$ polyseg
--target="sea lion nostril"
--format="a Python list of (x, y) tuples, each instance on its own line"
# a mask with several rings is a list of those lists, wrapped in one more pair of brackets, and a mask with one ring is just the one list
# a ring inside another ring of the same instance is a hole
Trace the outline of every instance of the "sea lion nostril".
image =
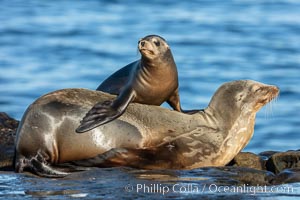
[(145, 43), (146, 42), (142, 41), (140, 43), (143, 48), (145, 44)]

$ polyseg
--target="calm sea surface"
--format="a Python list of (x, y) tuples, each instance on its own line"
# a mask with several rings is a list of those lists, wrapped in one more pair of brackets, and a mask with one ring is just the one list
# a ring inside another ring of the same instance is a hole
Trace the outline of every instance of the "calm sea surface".
[(0, 0), (0, 110), (20, 120), (25, 110), (35, 99), (44, 94), (59, 89), (76, 87), (94, 89), (107, 77), (115, 71), (140, 57), (137, 48), (137, 43), (140, 38), (150, 34), (157, 34), (163, 36), (171, 47), (179, 72), (181, 101), (184, 109), (203, 108), (207, 106), (212, 95), (222, 83), (239, 79), (251, 79), (265, 83), (277, 85), (281, 90), (280, 97), (273, 103), (260, 111), (257, 116), (254, 136), (244, 151), (251, 151), (256, 153), (267, 150), (279, 150), (300, 149), (300, 134), (300, 0), (233, 0), (221, 1), (213, 0), (183, 1), (167, 0), (163, 1), (113, 0), (102, 1), (98, 0), (74, 1)]

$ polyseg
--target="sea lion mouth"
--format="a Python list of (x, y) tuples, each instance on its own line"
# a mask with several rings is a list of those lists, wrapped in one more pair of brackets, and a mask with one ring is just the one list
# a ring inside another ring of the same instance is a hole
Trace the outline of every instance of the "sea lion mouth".
[(154, 51), (150, 50), (146, 48), (140, 48), (140, 52), (144, 55), (144, 54), (147, 55), (155, 55)]
[(272, 86), (269, 90), (268, 94), (269, 96), (267, 99), (267, 103), (278, 97), (279, 93), (279, 91), (280, 91), (278, 87), (274, 86)]
[(257, 103), (263, 105), (264, 105), (270, 102), (278, 97), (279, 93), (279, 91), (280, 91), (278, 87), (274, 86), (270, 86), (268, 87), (263, 89), (263, 88), (258, 89), (261, 90), (265, 90), (265, 94), (263, 98), (259, 99)]

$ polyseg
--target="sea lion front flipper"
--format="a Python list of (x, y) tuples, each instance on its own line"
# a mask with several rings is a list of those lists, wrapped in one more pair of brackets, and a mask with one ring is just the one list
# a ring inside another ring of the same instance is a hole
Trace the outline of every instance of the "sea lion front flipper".
[(167, 101), (168, 104), (175, 110), (181, 112), (180, 99), (178, 89), (178, 87), (174, 92), (169, 98)]
[(76, 130), (77, 133), (82, 133), (90, 130), (107, 123), (117, 118), (122, 115), (125, 111), (130, 102), (134, 99), (135, 95), (134, 91), (125, 89), (114, 101), (106, 101), (99, 103), (95, 104), (92, 108), (85, 116), (80, 123), (80, 125)]
[(138, 60), (131, 63), (120, 69), (114, 73), (106, 79), (100, 84), (96, 90), (101, 91), (108, 93), (117, 95), (120, 94), (124, 87), (128, 83), (131, 76), (131, 75), (140, 61), (141, 60)]
[(197, 110), (181, 110), (182, 112), (183, 113), (191, 115), (199, 112), (204, 111), (204, 109), (201, 109)]
[(198, 112), (202, 111), (205, 109), (195, 110), (183, 110), (181, 107), (180, 103), (180, 99), (178, 89), (175, 90), (175, 91), (170, 97), (167, 101), (167, 102), (174, 110), (187, 114), (194, 114)]

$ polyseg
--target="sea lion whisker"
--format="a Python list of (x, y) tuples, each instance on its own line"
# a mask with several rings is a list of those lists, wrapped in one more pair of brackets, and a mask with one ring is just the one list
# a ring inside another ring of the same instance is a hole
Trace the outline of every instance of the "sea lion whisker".
[(264, 111), (265, 115), (265, 119), (269, 119), (270, 118), (268, 117), (273, 115), (273, 111), (272, 108), (273, 110), (272, 106), (273, 102), (272, 100), (270, 103), (266, 105), (265, 110), (264, 108), (265, 112)]

